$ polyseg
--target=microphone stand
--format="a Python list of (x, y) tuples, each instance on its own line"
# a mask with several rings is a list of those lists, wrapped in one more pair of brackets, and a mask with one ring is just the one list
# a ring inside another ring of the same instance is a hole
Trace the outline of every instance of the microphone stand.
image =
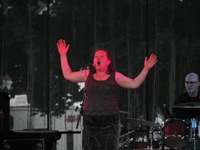
[[(169, 118), (173, 118), (172, 117), (170, 113), (169, 110), (166, 105), (167, 104), (163, 104), (164, 109), (165, 113), (165, 122), (168, 115)], [(164, 141), (162, 143), (162, 150), (164, 150), (165, 144), (164, 146)], [(164, 133), (162, 136), (164, 136), (162, 138), (164, 139), (165, 137)]]
[(77, 129), (79, 125), (81, 117), (82, 114), (83, 116), (83, 110), (84, 100), (86, 96), (86, 93), (84, 92), (83, 98), (81, 106), (80, 112), (77, 123), (76, 128)]
[[(79, 115), (77, 123), (76, 128), (77, 129), (79, 125), (81, 117), (82, 114), (83, 116), (83, 109), (84, 101), (87, 95), (86, 92), (87, 87), (89, 83), (88, 78), (88, 76), (85, 83), (85, 85), (84, 92), (82, 102), (80, 111), (80, 115)], [(88, 67), (85, 69), (89, 69), (90, 70), (89, 74), (94, 72), (94, 66), (92, 65)]]

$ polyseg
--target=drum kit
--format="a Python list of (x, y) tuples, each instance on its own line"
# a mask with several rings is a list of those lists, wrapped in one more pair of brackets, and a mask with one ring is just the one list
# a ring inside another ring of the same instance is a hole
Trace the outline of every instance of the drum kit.
[[(138, 126), (146, 127), (148, 129), (144, 130), (138, 130), (138, 129), (130, 131), (124, 132), (121, 132), (119, 150), (135, 150), (139, 149), (146, 150), (144, 149), (151, 150), (164, 150), (179, 149), (183, 149), (188, 146), (190, 142), (192, 146), (193, 147), (188, 149), (196, 150), (197, 146), (196, 145), (196, 141), (199, 140), (200, 136), (200, 122), (198, 116), (195, 117), (195, 115), (191, 115), (191, 118), (183, 119), (183, 117), (171, 118), (165, 119), (163, 122), (162, 118), (157, 117), (154, 122), (148, 121), (140, 117), (136, 119), (132, 118), (125, 118), (121, 120), (126, 122), (135, 124)], [(139, 132), (145, 132), (142, 137), (137, 137), (137, 133), (141, 133)], [(194, 107), (188, 107), (187, 105), (187, 108), (194, 109)], [(181, 107), (180, 106), (177, 108), (185, 108), (185, 106)], [(198, 107), (200, 111), (200, 106), (198, 106)], [(183, 111), (188, 111), (188, 109), (187, 109)], [(197, 115), (200, 114), (200, 113), (195, 114)], [(123, 131), (124, 131), (123, 127), (122, 126)], [(184, 112), (181, 113), (184, 114)], [(179, 112), (180, 114), (180, 109)]]

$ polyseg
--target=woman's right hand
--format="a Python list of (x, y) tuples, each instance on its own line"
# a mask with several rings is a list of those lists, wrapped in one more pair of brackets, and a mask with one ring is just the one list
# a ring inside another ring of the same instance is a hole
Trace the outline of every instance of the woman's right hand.
[(68, 51), (70, 44), (67, 44), (67, 46), (65, 40), (61, 39), (59, 41), (58, 39), (57, 46), (58, 50), (60, 54), (66, 54)]

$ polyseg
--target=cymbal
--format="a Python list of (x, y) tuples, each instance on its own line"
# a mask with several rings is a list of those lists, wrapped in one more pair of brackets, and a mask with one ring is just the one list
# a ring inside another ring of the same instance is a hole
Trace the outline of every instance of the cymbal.
[(200, 108), (200, 103), (198, 102), (187, 102), (189, 103), (184, 103), (176, 104), (172, 107), (174, 108)]
[(131, 122), (143, 125), (152, 126), (157, 126), (157, 124), (153, 122), (147, 121), (143, 119), (136, 119), (130, 118), (126, 118), (123, 120), (127, 120)]
[(124, 111), (120, 111), (121, 114), (128, 114), (130, 112)]
[(200, 110), (200, 106), (173, 106), (173, 108), (199, 108)]

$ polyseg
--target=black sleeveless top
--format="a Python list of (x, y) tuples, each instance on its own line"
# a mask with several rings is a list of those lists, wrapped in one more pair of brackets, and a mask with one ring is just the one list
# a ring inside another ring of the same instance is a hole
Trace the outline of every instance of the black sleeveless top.
[(90, 72), (87, 79), (85, 86), (85, 90), (86, 96), (84, 100), (83, 109), (83, 115), (97, 116), (106, 115), (112, 115), (119, 114), (119, 107), (117, 99), (117, 96), (119, 87), (115, 80), (115, 72), (112, 72), (109, 77), (108, 79), (102, 81), (98, 81), (94, 79), (93, 74)]

